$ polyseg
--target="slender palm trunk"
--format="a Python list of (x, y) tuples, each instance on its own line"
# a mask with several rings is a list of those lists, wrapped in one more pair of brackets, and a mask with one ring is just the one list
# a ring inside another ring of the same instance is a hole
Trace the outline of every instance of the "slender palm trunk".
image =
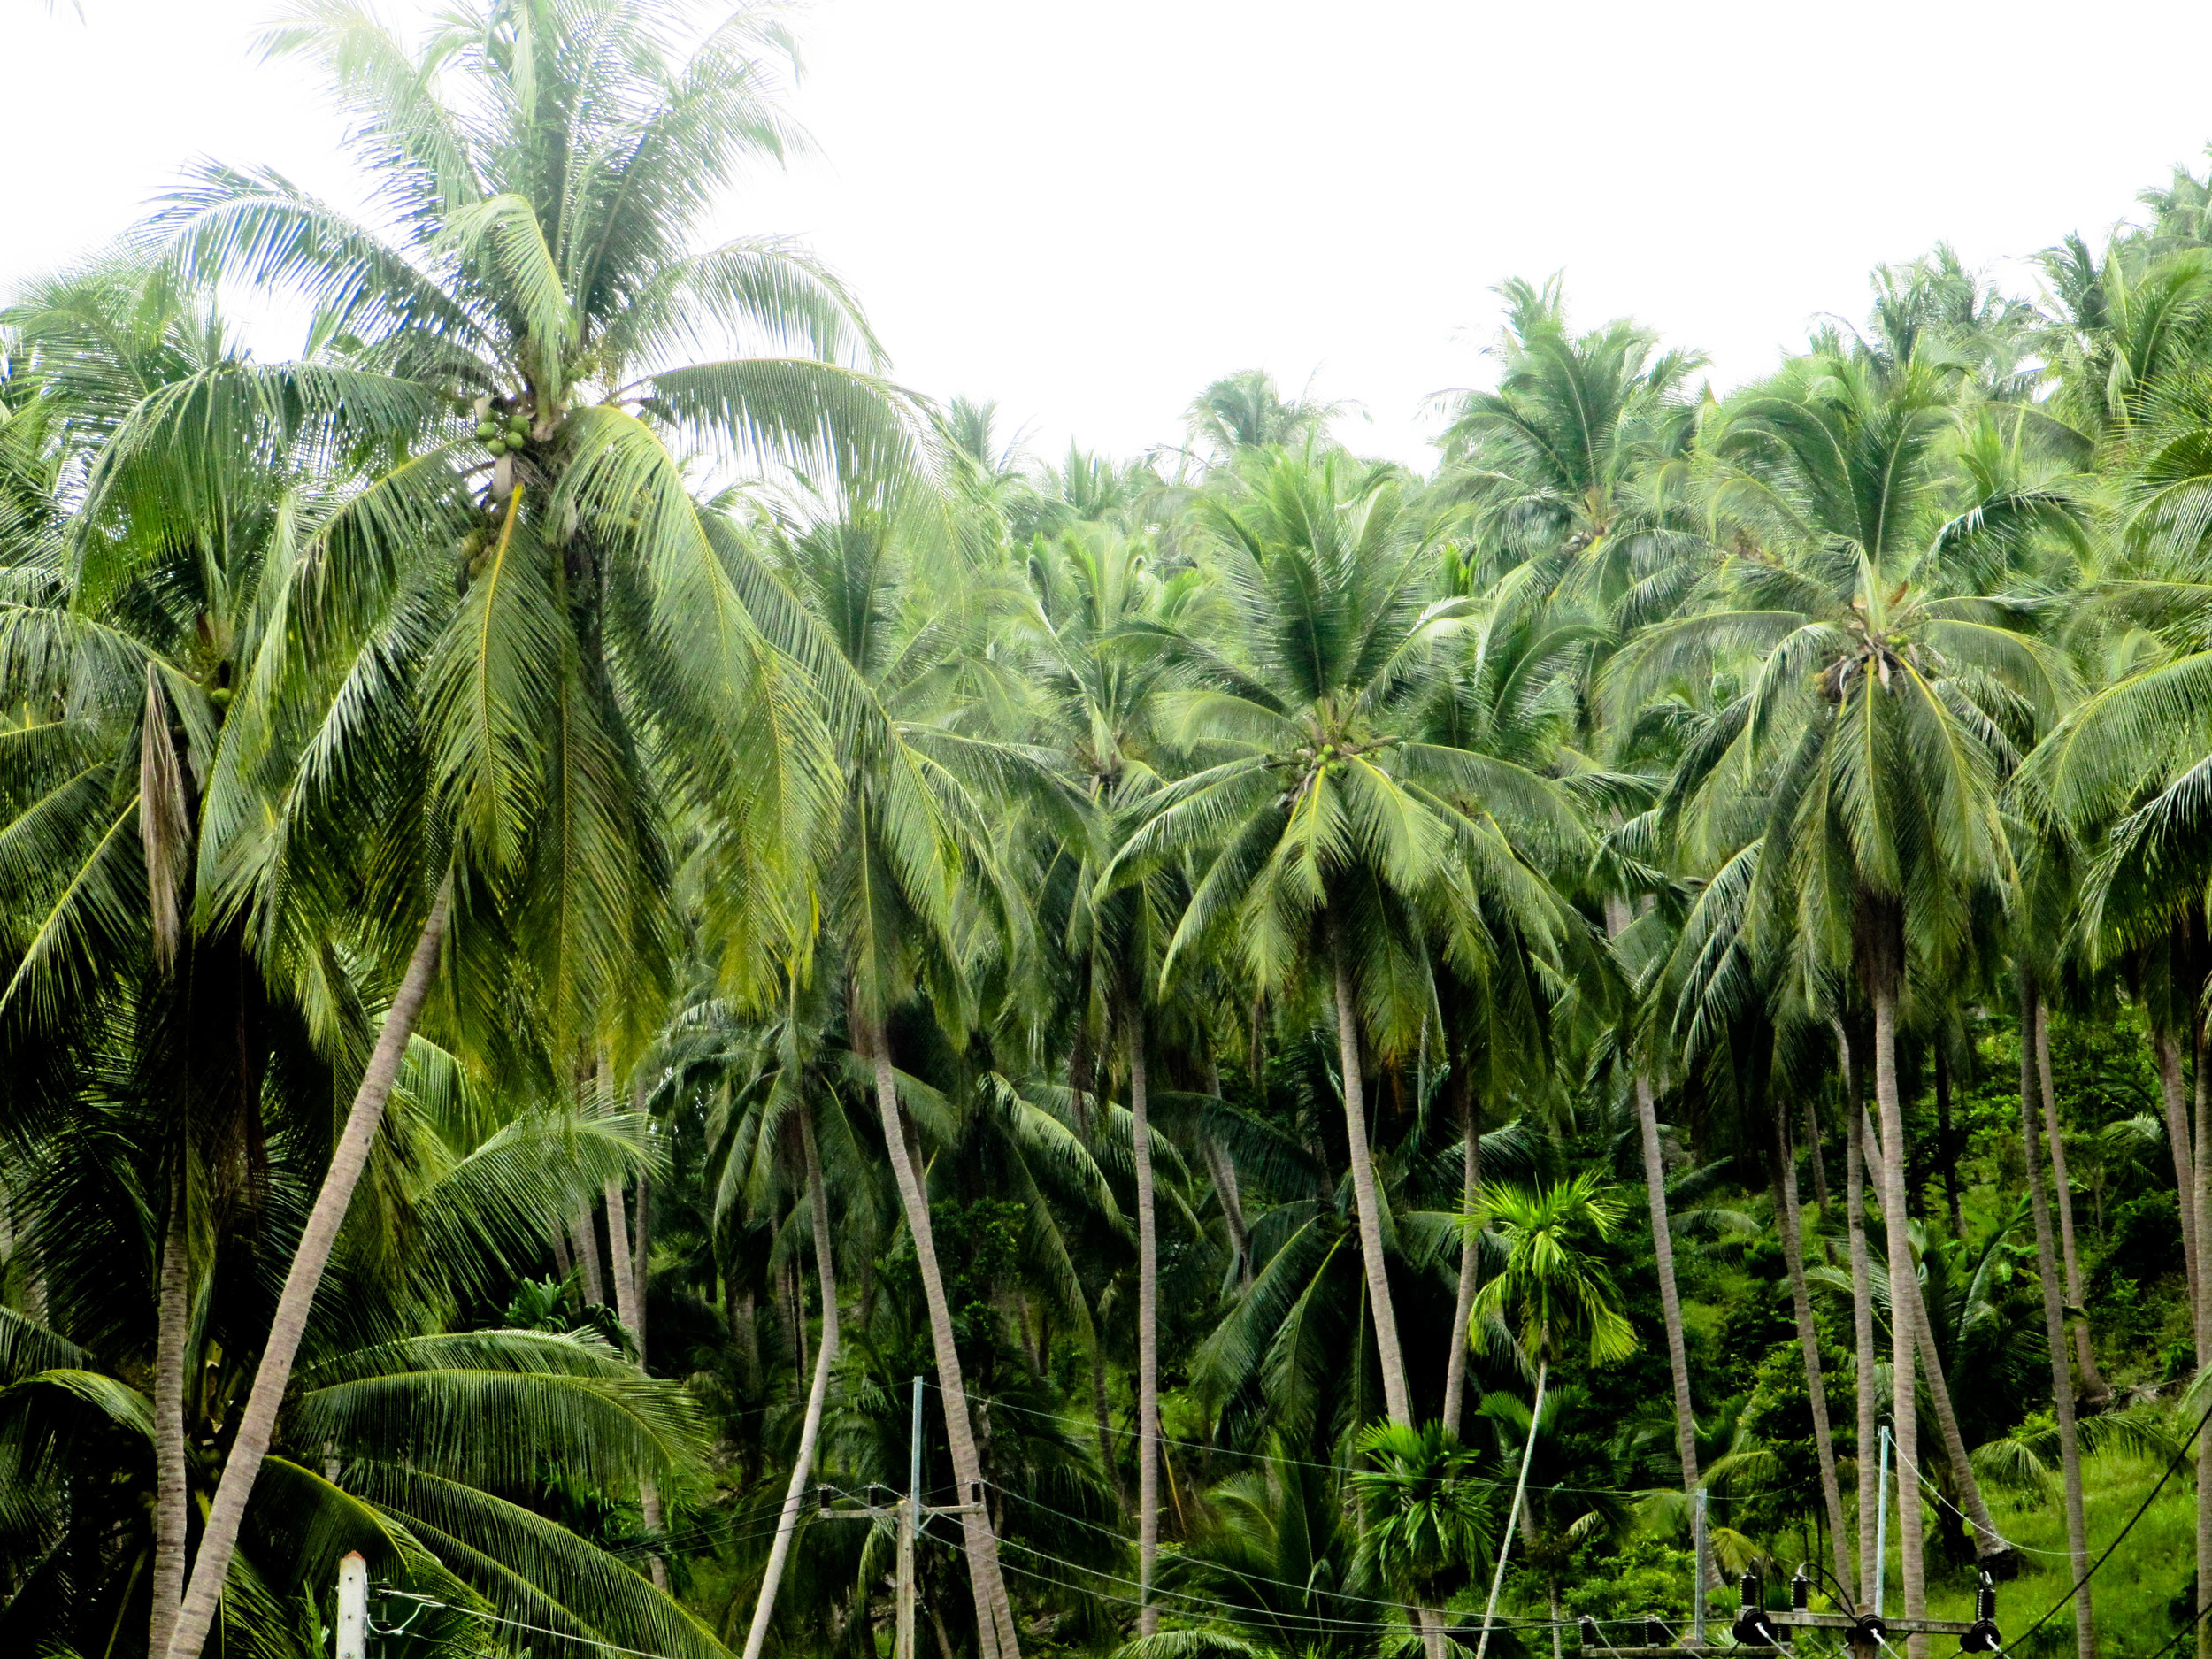
[(1857, 1063), (1847, 1054), (1847, 1087), (1849, 1118), (1847, 1133), (1846, 1204), (1848, 1257), (1853, 1294), (1855, 1431), (1856, 1519), (1861, 1593), (1864, 1596), (1877, 1578), (1876, 1547), (1880, 1500), (1878, 1481), (1875, 1333), (1868, 1247), (1864, 1222), (1864, 1121)]
[(603, 1191), (609, 1240), (609, 1273), (613, 1287), (617, 1317), (626, 1330), (635, 1335), (638, 1314), (626, 1207), (622, 1181), (617, 1179), (605, 1181)]
[[(2195, 1230), (2200, 1240), (2212, 1234), (2212, 1100), (2208, 1100), (2208, 1048), (2205, 1025), (2200, 1018), (2192, 1018), (2196, 1117), (2193, 1173), (2194, 1178), (2193, 1200), (2182, 1206), (2195, 1211)], [(2196, 1580), (2200, 1609), (2212, 1592), (2212, 1432), (2200, 1432), (2197, 1450)], [(2212, 1363), (2212, 1280), (2200, 1277), (2194, 1302), (2196, 1345), (2200, 1368)], [(2212, 1659), (2212, 1619), (2198, 1624), (2196, 1646), (2200, 1659)], [(2204, 987), (2194, 987), (2196, 999), (2200, 1002)]]
[[(883, 1021), (879, 1018), (870, 1022), (866, 1036), (886, 1142), (912, 1240), (924, 1290), (952, 1462), (963, 1502), (972, 1501), (981, 1491), (982, 1472), (968, 1409), (968, 1401), (920, 1170), (908, 1142)], [(1019, 1659), (1018, 1640), (999, 1561), (995, 1535), (987, 1511), (979, 1509), (961, 1517), (983, 1659)]]
[[(1775, 1194), (1798, 1337), (1804, 1364), (1817, 1461), (1838, 1583), (1848, 1586), (1854, 1580), (1816, 1324), (1806, 1280), (1795, 1160), (1789, 1139), (1786, 1115), (1778, 1102), (1775, 1117), (1778, 1159), (1776, 1170)], [(1857, 1591), (1849, 1592), (1855, 1602)]]
[(801, 1105), (798, 1115), (821, 1309), (821, 1330), (797, 1452), (743, 1651), (743, 1659), (759, 1659), (771, 1624), (781, 1577), (790, 1553), (807, 1485), (811, 1478), (830, 1379), (840, 1344), (838, 1297), (827, 1202), (810, 1107)]
[(1805, 1104), (1806, 1146), (1814, 1179), (1815, 1199), (1824, 1218), (1829, 1216), (1830, 1192), (1822, 1145), (1823, 1132), (1815, 1096), (1809, 1094)]
[[(639, 1176), (636, 1191), (635, 1244), (632, 1257), (632, 1300), (634, 1317), (628, 1322), (636, 1346), (641, 1371), (648, 1369), (647, 1298), (650, 1214), (650, 1187), (647, 1177)], [(643, 1484), (641, 1495), (641, 1517), (648, 1532), (658, 1536), (664, 1530), (664, 1512), (657, 1485), (649, 1479)], [(649, 1559), (649, 1574), (657, 1588), (665, 1594), (669, 1587), (666, 1562), (657, 1553)]]
[[(1969, 1460), (1916, 1271), (1901, 1285), (1892, 1281), (1893, 1321), (1902, 1312), (1909, 1313), (1916, 1351), (1949, 1465), (1958, 1486), (1961, 1503), (1973, 1533), (1978, 1562), (1998, 1578), (2008, 1577), (2016, 1565), (2016, 1550), (1997, 1532)], [(1887, 1204), (1883, 1149), (1870, 1143), (1869, 1158), (1878, 1189), (1885, 1192), (1885, 1226), (1896, 1231), (1906, 1225)], [(1916, 1482), (1922, 1477), (1916, 1453), (1909, 1453), (1906, 1474)]]
[[(1655, 1264), (1673, 1393), (1675, 1439), (1685, 1494), (1693, 1502), (1700, 1480), (1694, 1412), (1665, 1193), (1665, 1171), (1653, 1091), (1648, 1078), (1640, 1071), (1634, 1079), (1633, 1090)], [(1614, 898), (1606, 901), (1605, 911), (1609, 935), (1617, 937), (1630, 923), (1626, 901)]]
[[(2178, 1043), (2172, 1031), (2161, 1029), (2154, 1033), (2154, 1052), (2161, 1083), (2163, 1109), (2178, 1193), (2185, 1194), (2196, 1190), (2191, 1129)], [(2180, 1225), (2186, 1276), (2193, 1308), (2201, 1301), (2200, 1247), (2196, 1207), (2184, 1200), (2180, 1204)]]
[[(2073, 1385), (2066, 1356), (2065, 1317), (2061, 1301), (2057, 1263), (2054, 1255), (2050, 1208), (2046, 1199), (2039, 1145), (2037, 1062), (2024, 1041), (2020, 1069), (2022, 1139), (2035, 1234), (2055, 1408), (2060, 1438), (2070, 1578), (2079, 1585), (2074, 1601), (2078, 1659), (2096, 1659), (2096, 1635), (2087, 1573), (2088, 1550)], [(2041, 1029), (2041, 1002), (2030, 990), (2024, 997), (2023, 1030)]]
[(1133, 1145), (1138, 1224), (1138, 1429), (1140, 1587), (1139, 1634), (1146, 1637), (1157, 1632), (1158, 1612), (1151, 1599), (1159, 1542), (1160, 1426), (1159, 1422), (1157, 1333), (1158, 1263), (1153, 1175), (1148, 1128), (1148, 1095), (1144, 1023), (1141, 1011), (1131, 1015), (1127, 1041)]
[(1379, 1354), (1386, 1410), (1393, 1423), (1412, 1427), (1412, 1411), (1383, 1248), (1379, 1196), (1369, 1144), (1359, 1049), (1359, 1031), (1349, 963), (1340, 941), (1334, 947), (1334, 995), (1339, 1031), (1343, 1101), (1362, 1257)]
[(1463, 1229), (1457, 1286), (1448, 1347), (1441, 1414), (1441, 1422), (1456, 1435), (1461, 1430), (1472, 1305), (1479, 1273), (1479, 1236), (1472, 1225), (1479, 1190), (1480, 1149), (1479, 1115), (1471, 1080), (1465, 1079), (1459, 1057), (1455, 1056), (1455, 1064), (1463, 1074), (1453, 1086), (1459, 1100), (1463, 1144), (1463, 1176), (1461, 1210)]
[[(1881, 1173), (1890, 1279), (1893, 1292), (1893, 1429), (1900, 1456), (1917, 1468), (1916, 1327), (1909, 1288), (1916, 1282), (1916, 1271), (1906, 1225), (1905, 1139), (1896, 1070), (1894, 991), (1888, 983), (1879, 983), (1873, 995), (1875, 1087), (1885, 1151)], [(1906, 1618), (1919, 1621), (1926, 1617), (1922, 1509), (1916, 1491), (1901, 1482), (1899, 1525), (1901, 1594)], [(1908, 1650), (1914, 1659), (1925, 1659), (1927, 1645), (1924, 1634), (1910, 1637)]]
[[(1240, 1292), (1249, 1291), (1253, 1281), (1254, 1262), (1248, 1222), (1241, 1202), (1240, 1179), (1233, 1156), (1217, 1136), (1202, 1135), (1201, 1147), (1222, 1210), (1234, 1254)], [(1208, 1092), (1217, 1102), (1222, 1098), (1217, 1059), (1209, 1052), (1206, 1062)]]
[(156, 1487), (149, 1655), (165, 1654), (185, 1587), (189, 1504), (184, 1402), (189, 1325), (190, 1280), (186, 1206), (187, 1181), (183, 1148), (179, 1146), (170, 1181), (158, 1281), (156, 1362), (152, 1394)]
[(608, 1306), (607, 1293), (597, 1242), (595, 1220), (588, 1201), (580, 1202), (572, 1225), (572, 1232), (577, 1255), (583, 1266), (583, 1293), (588, 1305)]
[(1958, 1174), (1958, 1148), (1953, 1126), (1949, 1069), (1945, 1047), (1939, 1038), (1934, 1045), (1934, 1077), (1939, 1129), (1939, 1159), (1953, 1237), (1963, 1239), (1964, 1230)]
[(449, 914), (449, 887), (440, 888), (387, 1014), (290, 1263), (248, 1399), (204, 1528), (201, 1545), (171, 1638), (166, 1659), (199, 1659), (209, 1635), (235, 1549), (247, 1502), (269, 1446), (316, 1294), (369, 1154), (405, 1051), (434, 977)]
[[(2067, 1302), (2077, 1307), (2084, 1306), (2085, 1283), (2077, 1248), (2070, 1184), (2067, 1170), (2063, 1133), (2056, 1109), (2047, 1004), (2039, 996), (2034, 1006), (2035, 1061), (2039, 1075), (2042, 1113), (2050, 1151), (2054, 1204), (2057, 1217)], [(2092, 1334), (2085, 1319), (2073, 1323), (2074, 1347), (2083, 1396), (2095, 1401), (2108, 1398), (2110, 1391), (2095, 1361)]]
[(1540, 1358), (1530, 1429), (1525, 1443), (1507, 1525), (1500, 1534), (1497, 1560), (1476, 1651), (1476, 1659), (1485, 1659), (1514, 1533), (1521, 1517), (1526, 1486), (1548, 1381), (1548, 1358), (1540, 1338)]

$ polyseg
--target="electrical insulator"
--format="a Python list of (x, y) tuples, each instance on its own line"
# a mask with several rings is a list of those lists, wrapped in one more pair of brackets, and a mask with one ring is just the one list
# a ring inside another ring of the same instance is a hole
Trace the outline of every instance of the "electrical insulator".
[(1644, 1627), (1645, 1646), (1651, 1647), (1660, 1647), (1669, 1645), (1669, 1636), (1664, 1624), (1655, 1616), (1647, 1615), (1643, 1622)]
[(1985, 1570), (1980, 1575), (1976, 1597), (1976, 1621), (1960, 1638), (1960, 1651), (1966, 1654), (1998, 1653), (2001, 1651), (2000, 1633), (1995, 1622), (1996, 1601), (1994, 1584), (1991, 1574)]
[(1584, 1614), (1578, 1617), (1578, 1631), (1582, 1645), (1586, 1649), (1594, 1650), (1601, 1645), (1601, 1636), (1594, 1618), (1591, 1615)]
[(819, 1485), (818, 1488), (818, 1509), (826, 1514), (831, 1509), (833, 1500), (833, 1488), (826, 1485)]
[(1741, 1578), (1741, 1609), (1731, 1630), (1740, 1647), (1772, 1647), (1779, 1645), (1778, 1639), (1763, 1608), (1762, 1583), (1756, 1572), (1747, 1571)]
[(1811, 1582), (1802, 1564), (1790, 1580), (1790, 1606), (1793, 1611), (1804, 1611), (1809, 1609)]

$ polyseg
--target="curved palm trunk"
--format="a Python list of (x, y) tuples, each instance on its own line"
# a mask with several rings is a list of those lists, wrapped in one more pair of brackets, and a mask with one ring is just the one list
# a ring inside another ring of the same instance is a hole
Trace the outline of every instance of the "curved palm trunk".
[[(869, 1022), (866, 1035), (886, 1142), (914, 1247), (924, 1290), (952, 1462), (964, 1503), (979, 1493), (982, 1473), (968, 1410), (968, 1401), (919, 1168), (908, 1143), (883, 1022), (879, 1018)], [(979, 1509), (960, 1517), (983, 1659), (1019, 1659), (1018, 1640), (999, 1562), (995, 1536), (987, 1512)]]
[(1146, 1637), (1157, 1632), (1158, 1612), (1151, 1601), (1159, 1542), (1159, 1431), (1157, 1319), (1158, 1270), (1153, 1172), (1148, 1134), (1148, 1094), (1142, 1013), (1132, 1013), (1127, 1041), (1132, 1127), (1139, 1240), (1138, 1297), (1139, 1420), (1138, 1426), (1140, 1588), (1139, 1633)]
[(810, 1108), (801, 1105), (798, 1114), (821, 1308), (821, 1330), (796, 1456), (743, 1651), (743, 1659), (759, 1659), (772, 1621), (780, 1583), (795, 1533), (806, 1486), (811, 1478), (829, 1384), (840, 1343), (839, 1309), (827, 1202)]
[[(2193, 1019), (2193, 1044), (2195, 1070), (2196, 1136), (2193, 1168), (2194, 1179), (2193, 1203), (2182, 1206), (2195, 1210), (2195, 1230), (2200, 1240), (2212, 1234), (2212, 1100), (2208, 1100), (2208, 1049), (2204, 1023)], [(2200, 1433), (2197, 1455), (2197, 1505), (2195, 1549), (2200, 1609), (2212, 1582), (2212, 1432)], [(2194, 1304), (2197, 1355), (2200, 1367), (2212, 1363), (2212, 1284), (2200, 1278)], [(2198, 1659), (2212, 1659), (2212, 1619), (2197, 1624)]]
[(1526, 1485), (1543, 1403), (1548, 1377), (1548, 1362), (1540, 1341), (1540, 1357), (1530, 1430), (1526, 1440), (1507, 1526), (1500, 1534), (1498, 1555), (1476, 1651), (1476, 1659), (1485, 1659), (1514, 1533), (1522, 1516)]
[(201, 1545), (167, 1648), (167, 1659), (199, 1659), (215, 1617), (250, 1494), (267, 1450), (316, 1294), (368, 1156), (402, 1060), (434, 977), (450, 910), (449, 884), (441, 887), (388, 1009), (286, 1276), (269, 1333), (204, 1531)]
[(1455, 1087), (1459, 1097), (1463, 1144), (1462, 1213), (1463, 1232), (1441, 1410), (1441, 1422), (1455, 1433), (1460, 1432), (1471, 1332), (1471, 1308), (1479, 1271), (1479, 1237), (1471, 1227), (1479, 1190), (1480, 1149), (1479, 1124), (1472, 1087), (1463, 1078)]
[(156, 1362), (152, 1399), (156, 1475), (156, 1495), (149, 1655), (165, 1654), (185, 1589), (189, 1504), (184, 1402), (189, 1322), (189, 1276), (184, 1152), (180, 1145), (170, 1184), (158, 1283)]
[[(2074, 1600), (2078, 1659), (2096, 1659), (2096, 1635), (2087, 1573), (2087, 1540), (2073, 1385), (2066, 1357), (2065, 1319), (2059, 1293), (2058, 1266), (2054, 1256), (2052, 1219), (2044, 1190), (2037, 1122), (2036, 1060), (2024, 1041), (2020, 1070), (2022, 1132), (2026, 1178), (2036, 1237), (2039, 1271), (2064, 1484), (2070, 1574), (2078, 1586)], [(2039, 1039), (2043, 1026), (2040, 1000), (2031, 990), (2024, 999), (2024, 1029), (2032, 1025)], [(2048, 1048), (2038, 1041), (2046, 1060)]]
[[(1248, 1222), (1241, 1202), (1239, 1176), (1233, 1156), (1217, 1136), (1201, 1135), (1202, 1148), (1215, 1190), (1222, 1208), (1235, 1258), (1240, 1293), (1250, 1290), (1253, 1280), (1254, 1263)], [(1208, 1094), (1217, 1102), (1221, 1099), (1219, 1071), (1217, 1058), (1210, 1051), (1206, 1059)]]
[[(1909, 1289), (1917, 1280), (1908, 1229), (1903, 1149), (1905, 1141), (1896, 1070), (1894, 991), (1888, 983), (1878, 984), (1873, 995), (1875, 1090), (1886, 1155), (1879, 1171), (1886, 1224), (1887, 1256), (1893, 1294), (1893, 1430), (1901, 1456), (1917, 1468), (1916, 1327)], [(1924, 1620), (1926, 1609), (1922, 1511), (1916, 1491), (1900, 1481), (1901, 1586), (1906, 1618)], [(1926, 1659), (1926, 1636), (1916, 1634), (1908, 1640), (1912, 1659)]]
[[(2043, 1118), (2049, 1147), (2053, 1182), (2053, 1199), (2058, 1222), (2067, 1302), (2077, 1307), (2084, 1306), (2085, 1284), (2077, 1248), (2070, 1185), (2067, 1171), (2063, 1134), (2056, 1108), (2047, 1005), (2039, 995), (2034, 1002), (2034, 1042)], [(2102, 1400), (2111, 1393), (2096, 1363), (2089, 1325), (2085, 1320), (2073, 1323), (2074, 1348), (2084, 1397)]]
[(1806, 1279), (1795, 1161), (1788, 1136), (1786, 1116), (1778, 1101), (1775, 1114), (1778, 1159), (1775, 1180), (1775, 1194), (1799, 1343), (1803, 1358), (1817, 1461), (1838, 1584), (1851, 1586), (1853, 1575), (1816, 1325)]
[(1362, 1259), (1375, 1332), (1387, 1413), (1394, 1423), (1412, 1427), (1413, 1417), (1384, 1254), (1379, 1193), (1368, 1139), (1359, 1049), (1359, 1029), (1348, 962), (1340, 942), (1333, 949), (1333, 973), (1344, 1108)]
[[(1901, 1286), (1892, 1283), (1893, 1317), (1909, 1306), (1920, 1365), (1967, 1520), (1973, 1532), (1978, 1563), (2000, 1578), (2009, 1577), (2016, 1568), (2017, 1552), (1996, 1530), (1969, 1460), (1916, 1271)], [(1878, 1186), (1883, 1183), (1883, 1156), (1878, 1148), (1869, 1150)], [(1916, 1482), (1922, 1478), (1916, 1453), (1908, 1454), (1908, 1473)], [(1886, 1225), (1895, 1229), (1904, 1225), (1885, 1203)]]

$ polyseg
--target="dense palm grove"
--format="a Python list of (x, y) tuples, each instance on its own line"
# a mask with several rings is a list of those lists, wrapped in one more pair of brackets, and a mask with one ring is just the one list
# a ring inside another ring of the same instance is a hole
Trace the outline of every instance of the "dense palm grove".
[[(1701, 1577), (1723, 1643), (1737, 1573), (1809, 1577), (1816, 1607), (1962, 1618), (1986, 1570), (2014, 1652), (2162, 1655), (2208, 1640), (2197, 1586), (2212, 1579), (2212, 188), (2183, 171), (2108, 242), (2052, 247), (2034, 300), (2009, 296), (1945, 253), (1877, 272), (1873, 308), (1732, 393), (1627, 321), (1578, 333), (1556, 286), (1507, 285), (1494, 389), (1449, 395), (1430, 470), (1361, 459), (1340, 414), (1243, 373), (1204, 388), (1179, 442), (1137, 459), (1025, 457), (992, 407), (903, 389), (853, 296), (798, 245), (695, 235), (733, 179), (796, 142), (777, 104), (787, 42), (754, 16), (680, 37), (641, 0), (500, 0), (409, 43), (326, 0), (267, 42), (334, 91), (365, 179), (363, 218), (259, 168), (201, 165), (124, 245), (24, 288), (0, 322), (0, 1645), (16, 1654), (299, 1656), (326, 1650), (339, 1556), (368, 1557), (380, 1655), (888, 1654), (895, 1625), (893, 1499), (921, 1468), (917, 1647), (944, 1658), (1557, 1655), (1687, 1637)], [(227, 318), (272, 296), (312, 309), (300, 357), (257, 358)]]

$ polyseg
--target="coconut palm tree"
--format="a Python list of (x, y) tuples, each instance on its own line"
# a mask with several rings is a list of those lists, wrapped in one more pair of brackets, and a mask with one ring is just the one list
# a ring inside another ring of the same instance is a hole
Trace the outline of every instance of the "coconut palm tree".
[[(319, 5), (272, 34), (270, 46), (319, 69), (354, 119), (352, 142), (389, 209), (388, 236), (270, 173), (204, 166), (156, 221), (182, 269), (288, 288), (317, 302), (324, 337), (357, 342), (358, 358), (461, 412), (411, 466), (455, 488), (482, 487), (476, 525), (454, 541), (406, 541), (373, 522), (365, 532), (375, 555), (405, 569), (441, 564), (466, 595), (426, 664), (431, 813), (452, 860), (420, 882), (418, 933), (290, 1277), (260, 1386), (245, 1410), (170, 1647), (173, 1659), (198, 1659), (304, 1317), (456, 911), (492, 913), (521, 949), (554, 1053), (635, 1050), (665, 988), (665, 866), (653, 803), (671, 782), (691, 801), (735, 804), (769, 862), (805, 844), (790, 817), (821, 804), (778, 791), (810, 773), (783, 771), (797, 738), (774, 667), (688, 488), (677, 454), (701, 442), (746, 463), (904, 453), (905, 430), (885, 386), (867, 373), (873, 342), (837, 282), (788, 243), (755, 239), (697, 250), (689, 237), (738, 165), (786, 150), (769, 72), (777, 42), (750, 17), (738, 17), (677, 58), (635, 0), (564, 8), (530, 0), (455, 16), (418, 52), (353, 6)], [(777, 354), (684, 365), (679, 353), (715, 335)], [(657, 773), (649, 763), (684, 729), (735, 738), (687, 749), (684, 767)]]
[(1637, 1346), (1634, 1333), (1622, 1310), (1622, 1295), (1601, 1256), (1618, 1225), (1624, 1206), (1603, 1187), (1596, 1171), (1585, 1171), (1571, 1179), (1539, 1188), (1493, 1187), (1485, 1190), (1482, 1216), (1468, 1218), (1468, 1226), (1487, 1224), (1503, 1240), (1506, 1261), (1477, 1294), (1476, 1313), (1501, 1316), (1536, 1366), (1531, 1423), (1505, 1526), (1499, 1535), (1494, 1571), (1477, 1648), (1477, 1659), (1486, 1655), (1513, 1536), (1519, 1522), (1551, 1363), (1571, 1347), (1585, 1347), (1591, 1364), (1604, 1364), (1626, 1357)]
[(1156, 791), (1117, 860), (1141, 868), (1188, 856), (1199, 860), (1189, 898), (1163, 956), (1162, 982), (1171, 983), (1180, 959), (1219, 936), (1232, 939), (1253, 982), (1272, 995), (1292, 992), (1308, 972), (1324, 986), (1333, 1014), (1361, 1253), (1389, 1417), (1402, 1425), (1415, 1421), (1385, 1260), (1384, 1220), (1366, 1118), (1363, 1049), (1400, 1053), (1415, 1042), (1432, 1001), (1425, 959), (1434, 949), (1469, 978), (1480, 978), (1496, 952), (1487, 920), (1501, 915), (1542, 951), (1554, 950), (1569, 928), (1563, 905), (1535, 860), (1563, 858), (1582, 843), (1580, 822), (1557, 785), (1522, 766), (1417, 739), (1417, 717), (1439, 669), (1439, 647), (1459, 629), (1467, 603), (1427, 591), (1428, 534), (1401, 480), (1387, 470), (1359, 469), (1340, 456), (1272, 451), (1248, 462), (1240, 489), (1209, 506), (1216, 565), (1239, 611), (1235, 656), (1193, 641), (1180, 649), (1187, 671), (1207, 687), (1188, 710), (1189, 733), (1228, 756)]
[[(1930, 974), (1956, 945), (1975, 895), (2008, 887), (2014, 873), (1997, 793), (2015, 752), (1986, 707), (2012, 697), (2048, 715), (2064, 703), (2071, 679), (2064, 662), (2019, 629), (2020, 607), (1980, 595), (1973, 580), (2031, 537), (2071, 534), (2077, 515), (2063, 494), (2008, 456), (1987, 454), (1988, 417), (1962, 429), (1946, 372), (1919, 357), (1846, 352), (1800, 360), (1737, 403), (1713, 439), (1712, 504), (1759, 543), (1714, 572), (1713, 603), (1645, 634), (1617, 660), (1613, 693), (1625, 704), (1717, 649), (1756, 659), (1749, 690), (1691, 764), (1682, 787), (1694, 794), (1763, 764), (1774, 768), (1760, 874), (1793, 899), (1774, 904), (1809, 963), (1849, 972), (1871, 1015), (1871, 1055), (1884, 1148), (1903, 1146), (1896, 1061), (1897, 1022), (1910, 961)], [(1901, 1446), (1915, 1446), (1916, 1320), (1893, 1320), (1893, 1418)], [(1913, 1279), (1901, 1156), (1883, 1159), (1892, 1282)], [(1920, 1515), (1909, 1504), (1901, 1525), (1905, 1607), (1924, 1609)], [(1964, 444), (1974, 459), (1963, 502), (1949, 462)]]

